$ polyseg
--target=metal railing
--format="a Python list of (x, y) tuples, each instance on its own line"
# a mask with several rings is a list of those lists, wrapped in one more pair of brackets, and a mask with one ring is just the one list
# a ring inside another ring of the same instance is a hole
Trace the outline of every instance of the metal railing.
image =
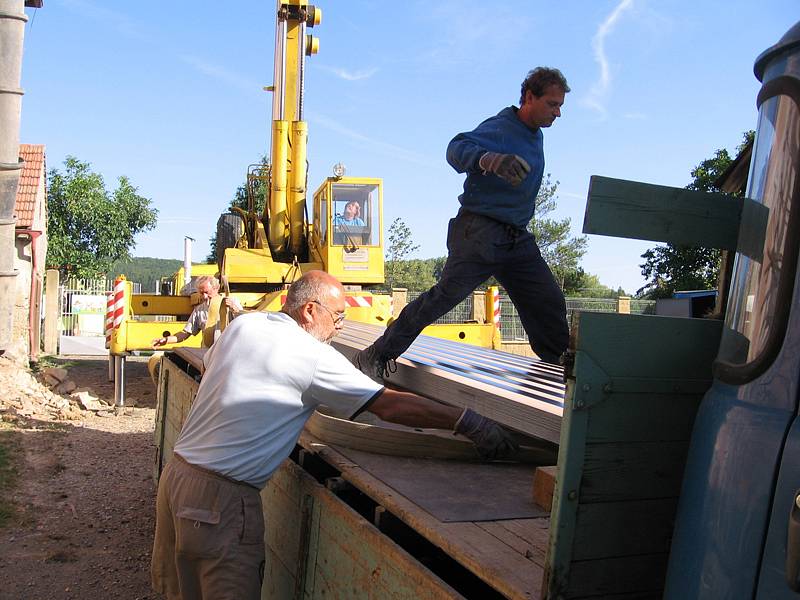
[[(501, 307), (500, 328), (503, 341), (527, 341), (527, 335), (523, 327), (517, 311), (507, 294), (501, 291), (500, 295)], [(607, 312), (618, 313), (618, 302), (616, 298), (566, 298), (567, 320), (571, 324), (574, 311)], [(466, 300), (455, 307), (434, 323), (438, 324), (462, 323), (473, 319), (473, 295), (469, 295)], [(638, 300), (630, 299), (630, 314), (655, 314), (655, 301), (649, 300)], [(408, 303), (420, 296), (423, 292), (408, 291)]]
[[(59, 315), (58, 326), (60, 335), (69, 336), (82, 336), (93, 337), (104, 336), (105, 316), (107, 305), (107, 295), (113, 291), (114, 279), (92, 279), (66, 278), (59, 287)], [(140, 293), (141, 285), (133, 282), (133, 293)]]

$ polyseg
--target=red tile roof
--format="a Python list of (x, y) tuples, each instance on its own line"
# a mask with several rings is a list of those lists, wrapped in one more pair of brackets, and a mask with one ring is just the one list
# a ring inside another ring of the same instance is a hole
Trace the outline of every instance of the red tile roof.
[[(37, 193), (40, 183), (45, 181), (42, 176), (45, 168), (45, 145), (20, 144), (20, 155), (25, 162), (21, 171), (15, 206), (16, 227), (28, 228), (32, 227), (37, 210), (42, 210), (36, 205), (37, 199)], [(47, 196), (45, 188), (42, 200)]]

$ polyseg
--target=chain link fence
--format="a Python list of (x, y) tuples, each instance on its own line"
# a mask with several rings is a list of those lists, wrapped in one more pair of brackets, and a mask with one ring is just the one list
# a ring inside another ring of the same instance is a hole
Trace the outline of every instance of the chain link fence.
[[(500, 296), (501, 334), (503, 341), (527, 341), (527, 337), (516, 309), (508, 296), (501, 290)], [(616, 298), (566, 298), (567, 320), (571, 325), (572, 317), (575, 311), (606, 312), (618, 312), (618, 303)], [(474, 298), (472, 294), (434, 323), (443, 324), (462, 323), (473, 318)], [(632, 300), (630, 302), (630, 314), (655, 314), (655, 301), (647, 300)], [(408, 302), (412, 301), (424, 293), (417, 291), (409, 291), (407, 295)]]

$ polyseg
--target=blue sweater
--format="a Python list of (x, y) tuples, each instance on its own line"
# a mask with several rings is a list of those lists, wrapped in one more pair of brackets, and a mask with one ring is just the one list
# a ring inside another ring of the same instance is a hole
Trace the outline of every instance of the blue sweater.
[[(447, 150), (447, 161), (459, 173), (467, 173), (463, 193), (458, 197), (462, 206), (471, 212), (487, 216), (504, 223), (510, 224), (521, 229), (526, 228), (534, 213), (535, 203), (542, 180), (544, 169), (543, 136), (541, 129), (532, 130), (519, 120), (516, 114), (517, 108), (512, 106), (504, 109), (496, 115), (484, 121), (472, 131), (458, 134), (449, 144)], [(519, 186), (515, 187), (493, 174), (484, 175), (478, 164), (480, 157), (487, 151), (519, 155), (530, 165), (531, 171)]]

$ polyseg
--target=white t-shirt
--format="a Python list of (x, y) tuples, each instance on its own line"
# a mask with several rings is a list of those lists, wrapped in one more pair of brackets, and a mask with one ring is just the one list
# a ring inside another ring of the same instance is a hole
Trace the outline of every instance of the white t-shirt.
[(229, 325), (204, 357), (205, 371), (195, 400), (184, 424), (174, 450), (190, 463), (261, 488), (293, 449), (306, 421), (317, 406), (324, 403), (336, 417), (351, 418), (384, 388), (354, 368), (345, 357), (332, 347), (317, 340), (298, 325), (290, 316), (283, 313), (252, 312), (241, 315)]
[(203, 329), (208, 321), (210, 302), (207, 300), (195, 306), (187, 321), (183, 330), (191, 335), (195, 335)]

